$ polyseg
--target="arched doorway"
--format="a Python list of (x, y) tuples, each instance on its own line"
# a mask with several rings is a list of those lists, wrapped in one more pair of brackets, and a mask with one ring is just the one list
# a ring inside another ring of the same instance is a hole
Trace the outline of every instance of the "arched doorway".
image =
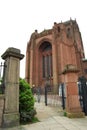
[(42, 86), (44, 86), (47, 80), (51, 87), (52, 85), (52, 78), (53, 74), (52, 63), (52, 46), (50, 42), (46, 41), (45, 41), (40, 45), (39, 50), (39, 65), (40, 69), (39, 67), (40, 77), (40, 81), (42, 82), (40, 82)]

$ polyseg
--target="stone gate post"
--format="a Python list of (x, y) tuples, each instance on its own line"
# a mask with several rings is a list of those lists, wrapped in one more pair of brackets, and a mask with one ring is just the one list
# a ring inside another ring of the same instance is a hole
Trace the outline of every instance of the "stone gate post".
[(66, 65), (63, 73), (65, 77), (66, 91), (66, 110), (67, 116), (71, 118), (76, 117), (84, 117), (84, 113), (82, 111), (79, 100), (78, 89), (77, 85), (78, 77), (78, 73), (77, 75), (78, 71), (76, 67), (76, 66), (69, 64), (70, 65)]
[(2, 59), (4, 59), (6, 64), (5, 78), (5, 96), (4, 111), (3, 116), (2, 127), (4, 127), (17, 126), (19, 123), (19, 80), (20, 64), (20, 60), (25, 56), (22, 54), (20, 54), (20, 50), (15, 48), (8, 48), (2, 56)]

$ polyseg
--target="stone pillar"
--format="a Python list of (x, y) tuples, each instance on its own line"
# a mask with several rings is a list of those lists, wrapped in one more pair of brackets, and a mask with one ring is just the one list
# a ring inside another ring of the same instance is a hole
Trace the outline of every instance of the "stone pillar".
[(4, 94), (0, 94), (0, 128), (2, 124), (2, 119), (4, 106), (4, 102), (5, 98)]
[(78, 74), (77, 76), (78, 71), (75, 66), (71, 65), (66, 65), (66, 66), (63, 73), (65, 78), (66, 90), (66, 110), (67, 116), (71, 118), (76, 117), (84, 117), (84, 113), (82, 111), (79, 100), (78, 89), (77, 83), (78, 79)]
[(38, 86), (39, 82), (38, 84), (39, 80), (39, 76), (38, 72), (39, 74), (38, 68), (39, 70), (39, 56), (38, 49), (35, 54), (36, 54), (36, 67), (35, 65), (36, 69), (35, 67), (36, 71), (35, 74), (36, 72), (36, 77), (35, 80), (36, 78), (35, 85), (36, 86)]
[(31, 49), (30, 52), (30, 60), (31, 58), (30, 63), (30, 84), (32, 87), (33, 83), (32, 82), (33, 78), (32, 80), (33, 76), (33, 49)]
[(4, 111), (3, 118), (2, 127), (6, 127), (17, 126), (19, 123), (19, 80), (20, 64), (20, 60), (25, 56), (22, 54), (20, 54), (20, 50), (15, 48), (8, 48), (4, 54), (3, 53), (2, 58), (5, 60), (6, 64), (5, 79), (5, 98)]
[(52, 49), (53, 55), (52, 54), (53, 67), (53, 83), (54, 91), (53, 89), (54, 93), (57, 93), (58, 92), (57, 88), (58, 90), (58, 79), (57, 74), (58, 76), (57, 69), (57, 62), (56, 49), (56, 45), (53, 45)]
[(28, 46), (27, 44), (26, 56), (26, 61), (25, 66), (26, 64), (25, 69), (25, 78), (28, 83), (29, 83), (29, 66), (30, 62), (29, 64), (30, 59), (29, 58), (29, 53)]

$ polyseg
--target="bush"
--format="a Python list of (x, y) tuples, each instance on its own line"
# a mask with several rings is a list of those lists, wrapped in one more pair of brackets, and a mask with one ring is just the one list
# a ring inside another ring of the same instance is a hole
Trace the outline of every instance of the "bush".
[(24, 79), (20, 79), (19, 90), (19, 105), (20, 119), (21, 122), (32, 122), (33, 119), (36, 113), (36, 110), (34, 108), (34, 104), (35, 102), (34, 97), (31, 90), (30, 86)]

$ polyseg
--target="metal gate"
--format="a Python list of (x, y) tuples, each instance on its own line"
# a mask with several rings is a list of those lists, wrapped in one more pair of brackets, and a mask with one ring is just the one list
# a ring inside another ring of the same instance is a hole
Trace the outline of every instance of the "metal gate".
[(0, 94), (4, 94), (5, 88), (5, 84), (4, 80), (5, 76), (5, 71), (6, 67), (5, 62), (3, 64), (1, 61), (0, 68)]
[(64, 110), (66, 106), (66, 87), (64, 83), (61, 83), (59, 86), (59, 96), (61, 97), (62, 107)]
[(79, 77), (78, 82), (78, 86), (79, 94), (79, 98), (80, 104), (84, 113), (85, 113), (86, 116), (87, 114), (87, 79), (83, 76), (81, 77)]

